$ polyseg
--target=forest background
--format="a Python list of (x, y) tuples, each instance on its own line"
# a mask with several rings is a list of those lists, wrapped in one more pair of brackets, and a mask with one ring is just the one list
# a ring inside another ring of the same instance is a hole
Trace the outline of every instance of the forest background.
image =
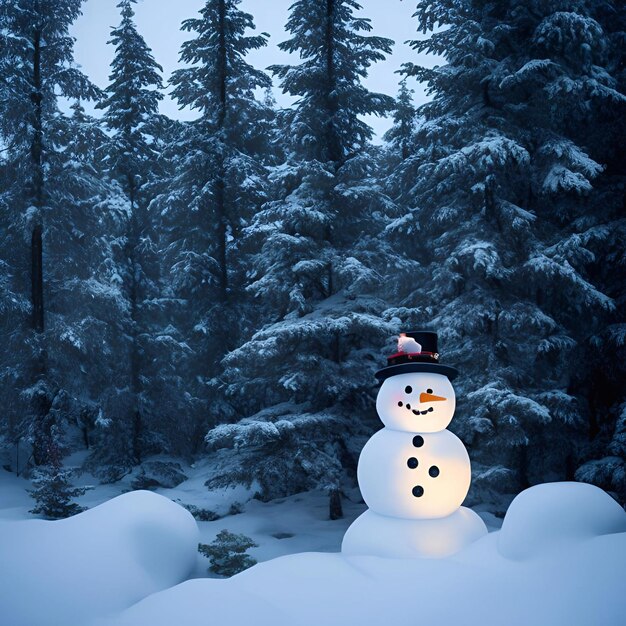
[[(30, 472), (49, 485), (68, 480), (63, 457), (79, 448), (89, 449), (84, 468), (112, 483), (155, 455), (211, 460), (207, 488), (246, 483), (264, 500), (312, 489), (328, 492), (331, 517), (341, 516), (341, 492), (353, 485), (360, 447), (380, 425), (374, 409), (375, 378), (399, 331), (424, 328), (438, 331), (443, 361), (459, 368), (456, 415), (450, 427), (467, 445), (473, 462), (472, 502), (490, 502), (541, 481), (582, 479), (626, 500), (626, 369), (624, 160), (626, 12), (621, 2), (581, 0), (421, 0), (415, 7), (413, 52), (399, 66), (397, 96), (374, 93), (363, 84), (369, 70), (391, 53), (393, 42), (373, 27), (354, 0), (297, 0), (290, 6), (283, 48), (294, 62), (263, 69), (249, 64), (248, 54), (268, 44), (238, 0), (207, 0), (201, 10), (184, 21), (180, 63), (165, 86), (161, 68), (136, 26), (133, 0), (119, 1), (119, 24), (110, 32), (114, 53), (108, 84), (96, 86), (76, 66), (71, 29), (81, 10), (82, 0), (0, 0), (0, 433), (8, 470)], [(165, 88), (191, 119), (174, 119), (158, 111)], [(381, 141), (372, 142), (371, 115), (394, 120)], [(279, 108), (272, 94), (273, 83), (293, 101)], [(424, 52), (442, 59), (434, 68), (418, 64)], [(412, 90), (425, 88), (430, 100), (416, 107)], [(90, 101), (99, 115), (85, 112)]]

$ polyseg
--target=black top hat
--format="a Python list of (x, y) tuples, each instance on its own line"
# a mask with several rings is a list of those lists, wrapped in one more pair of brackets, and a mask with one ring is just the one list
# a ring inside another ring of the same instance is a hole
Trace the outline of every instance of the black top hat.
[(421, 345), (421, 352), (413, 352), (399, 351), (387, 358), (387, 366), (377, 371), (375, 375), (381, 382), (392, 376), (412, 372), (425, 372), (441, 374), (447, 376), (451, 381), (459, 374), (456, 368), (438, 363), (440, 358), (437, 346), (438, 337), (436, 332), (430, 331), (411, 331), (401, 334), (413, 339)]

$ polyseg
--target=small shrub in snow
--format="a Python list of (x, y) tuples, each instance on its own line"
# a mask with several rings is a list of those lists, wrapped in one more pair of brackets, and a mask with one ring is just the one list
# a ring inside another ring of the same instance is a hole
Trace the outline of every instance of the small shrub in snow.
[(239, 502), (233, 502), (230, 507), (229, 510), (229, 515), (237, 515), (242, 513), (244, 509), (243, 505)]
[(159, 487), (168, 488), (174, 488), (187, 479), (187, 477), (183, 472), (180, 464), (172, 462), (156, 461), (149, 461), (142, 464), (141, 471), (130, 485), (135, 489), (142, 489), (151, 490)]
[(73, 487), (69, 481), (72, 471), (55, 465), (51, 465), (38, 468), (34, 472), (33, 484), (36, 489), (30, 490), (31, 497), (35, 498), (37, 505), (29, 512), (42, 515), (48, 519), (64, 519), (87, 509), (71, 500), (82, 495), (92, 487)]
[(221, 517), (215, 512), (211, 510), (202, 508), (191, 504), (180, 503), (184, 508), (188, 510), (197, 521), (215, 521)]
[(160, 485), (158, 481), (154, 478), (146, 475), (145, 471), (142, 469), (135, 479), (131, 482), (131, 486), (133, 490), (152, 490), (158, 488)]
[(211, 565), (209, 570), (217, 574), (228, 577), (232, 576), (249, 568), (258, 562), (245, 552), (250, 548), (259, 546), (250, 538), (245, 535), (232, 533), (225, 529), (219, 533), (214, 541), (210, 544), (199, 544), (198, 550), (202, 554), (210, 559)]

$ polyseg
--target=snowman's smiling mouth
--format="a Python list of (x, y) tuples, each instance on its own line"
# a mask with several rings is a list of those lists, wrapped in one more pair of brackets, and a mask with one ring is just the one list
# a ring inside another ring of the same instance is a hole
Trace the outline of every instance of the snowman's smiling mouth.
[(424, 415), (434, 410), (433, 407), (429, 407), (427, 410), (421, 411), (413, 409), (412, 408), (412, 412), (416, 415)]
[[(413, 414), (418, 415), (425, 415), (430, 412), (431, 412), (435, 411), (433, 407), (429, 407), (428, 409), (422, 411), (414, 409), (411, 409), (411, 405), (407, 404), (405, 407), (407, 410), (412, 411)], [(398, 406), (402, 406), (402, 402), (400, 402)]]

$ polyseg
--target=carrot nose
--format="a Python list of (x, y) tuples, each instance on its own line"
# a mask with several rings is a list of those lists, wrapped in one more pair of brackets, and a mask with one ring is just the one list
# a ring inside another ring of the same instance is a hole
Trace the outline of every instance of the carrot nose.
[(446, 401), (447, 399), (448, 398), (438, 396), (430, 393), (421, 393), (420, 396), (420, 403), (423, 403), (439, 401)]

